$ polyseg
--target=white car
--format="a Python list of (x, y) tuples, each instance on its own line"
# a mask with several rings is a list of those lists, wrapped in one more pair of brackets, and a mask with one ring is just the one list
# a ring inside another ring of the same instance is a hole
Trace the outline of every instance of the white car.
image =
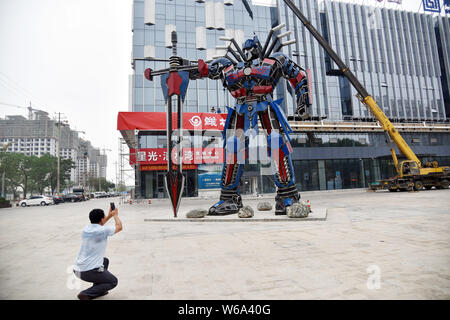
[(97, 198), (103, 198), (107, 196), (106, 193), (107, 192), (102, 191), (100, 192), (94, 192), (94, 197)]
[(32, 196), (27, 199), (20, 201), (19, 205), (23, 207), (34, 205), (41, 205), (41, 206), (53, 204), (54, 203), (52, 198), (50, 197), (39, 195), (35, 195), (37, 196)]

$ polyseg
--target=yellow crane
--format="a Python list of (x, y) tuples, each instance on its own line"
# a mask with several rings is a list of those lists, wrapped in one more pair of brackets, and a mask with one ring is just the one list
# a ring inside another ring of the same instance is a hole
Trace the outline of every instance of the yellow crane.
[(371, 185), (371, 190), (382, 189), (387, 189), (391, 191), (404, 190), (420, 190), (424, 187), (430, 190), (433, 186), (439, 189), (449, 187), (450, 175), (450, 167), (439, 167), (438, 162), (427, 163), (423, 166), (421, 162), (391, 122), (364, 87), (331, 47), (328, 43), (295, 5), (291, 0), (284, 0), (285, 4), (290, 8), (330, 57), (336, 64), (341, 72), (350, 82), (358, 92), (358, 97), (361, 101), (378, 121), (388, 136), (389, 140), (395, 143), (399, 150), (407, 159), (399, 163), (394, 147), (391, 142), (391, 152), (394, 162), (397, 174), (394, 178), (380, 180), (376, 183)]

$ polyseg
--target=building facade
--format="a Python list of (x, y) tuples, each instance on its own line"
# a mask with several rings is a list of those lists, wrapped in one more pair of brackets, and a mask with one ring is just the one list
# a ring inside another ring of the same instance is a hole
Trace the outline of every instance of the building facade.
[[(133, 49), (132, 53), (134, 73), (130, 78), (130, 112), (165, 112), (165, 106), (159, 79), (149, 82), (144, 77), (145, 68), (160, 69), (167, 67), (166, 62), (144, 61), (134, 59), (169, 58), (171, 54), (170, 33), (175, 30), (178, 36), (177, 54), (188, 60), (209, 60), (224, 53), (217, 46), (226, 45), (219, 37), (234, 37), (239, 44), (256, 34), (263, 44), (270, 28), (282, 23), (292, 32), (288, 39), (296, 39), (295, 44), (282, 50), (311, 73), (312, 116), (310, 121), (300, 122), (294, 115), (295, 103), (290, 85), (286, 82), (279, 82), (274, 98), (284, 98), (283, 107), (293, 129), (292, 139), (294, 166), (298, 189), (303, 190), (320, 190), (365, 187), (378, 179), (394, 175), (395, 171), (385, 136), (366, 107), (357, 99), (356, 91), (337, 69), (336, 65), (281, 0), (265, 1), (248, 1), (253, 20), (242, 1), (210, 0), (201, 1), (187, 0), (166, 1), (160, 0), (134, 0), (133, 17)], [(447, 31), (450, 27), (450, 18), (419, 13), (332, 1), (303, 0), (294, 2), (331, 45), (381, 107), (422, 161), (436, 160), (442, 165), (450, 165), (450, 141), (449, 132), (450, 98), (449, 94), (450, 72), (450, 39)], [(219, 110), (226, 113), (226, 106), (233, 106), (233, 99), (217, 80), (204, 79), (190, 82), (185, 103), (185, 112), (206, 113)], [(272, 177), (267, 171), (268, 164), (260, 161), (249, 165), (243, 177), (242, 192), (274, 192)], [(162, 178), (158, 178), (164, 170), (147, 172), (136, 168), (137, 187), (145, 197), (163, 196)], [(135, 148), (166, 148), (165, 132), (144, 128), (139, 133), (138, 145), (128, 145)], [(190, 194), (195, 195), (202, 187), (199, 178), (202, 174), (220, 172), (218, 164), (201, 164), (187, 173), (191, 181)], [(217, 136), (200, 138), (203, 146), (221, 148), (223, 141)], [(259, 136), (253, 144), (265, 149), (265, 137)], [(186, 146), (195, 147), (191, 138)]]

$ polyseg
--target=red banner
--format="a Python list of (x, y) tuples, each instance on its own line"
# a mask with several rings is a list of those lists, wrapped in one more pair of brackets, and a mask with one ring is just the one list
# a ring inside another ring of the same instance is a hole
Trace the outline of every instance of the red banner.
[[(223, 163), (223, 148), (183, 148), (182, 153), (183, 153), (182, 164), (219, 164)], [(167, 164), (167, 150), (164, 148), (147, 148), (139, 150), (136, 155), (136, 149), (130, 149), (130, 164), (136, 163), (136, 156), (140, 165), (146, 165)], [(173, 163), (176, 163), (177, 152), (175, 148), (172, 153), (172, 159)]]
[[(166, 131), (167, 125), (167, 114), (164, 112), (119, 112), (117, 123), (117, 130), (136, 130), (134, 129), (152, 131)], [(221, 113), (220, 114), (214, 113), (197, 113), (185, 112), (183, 115), (183, 129), (190, 130), (218, 130), (223, 131), (227, 114)], [(172, 119), (173, 129), (176, 129), (177, 119), (177, 113), (172, 113)]]

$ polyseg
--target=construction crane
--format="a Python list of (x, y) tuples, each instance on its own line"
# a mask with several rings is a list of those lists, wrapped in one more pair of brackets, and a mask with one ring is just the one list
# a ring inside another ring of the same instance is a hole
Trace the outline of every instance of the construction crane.
[[(346, 77), (358, 93), (358, 98), (378, 121), (386, 133), (397, 174), (395, 177), (381, 180), (369, 186), (372, 190), (385, 189), (392, 191), (420, 190), (424, 187), (430, 190), (433, 186), (439, 189), (449, 188), (450, 174), (450, 167), (440, 167), (436, 161), (428, 162), (423, 166), (422, 163), (372, 97), (355, 76), (339, 57), (329, 44), (294, 4), (291, 0), (283, 0), (312, 35), (319, 43), (329, 56), (337, 65), (341, 74)], [(407, 159), (399, 163), (392, 141), (396, 145), (399, 150)]]
[(43, 112), (48, 113), (43, 110), (37, 109), (31, 107), (31, 100), (28, 107), (12, 104), (0, 102), (0, 104), (5, 105), (10, 107), (14, 107), (22, 109), (27, 109), (28, 111), (28, 119), (31, 120), (32, 120), (33, 115), (33, 111)]

